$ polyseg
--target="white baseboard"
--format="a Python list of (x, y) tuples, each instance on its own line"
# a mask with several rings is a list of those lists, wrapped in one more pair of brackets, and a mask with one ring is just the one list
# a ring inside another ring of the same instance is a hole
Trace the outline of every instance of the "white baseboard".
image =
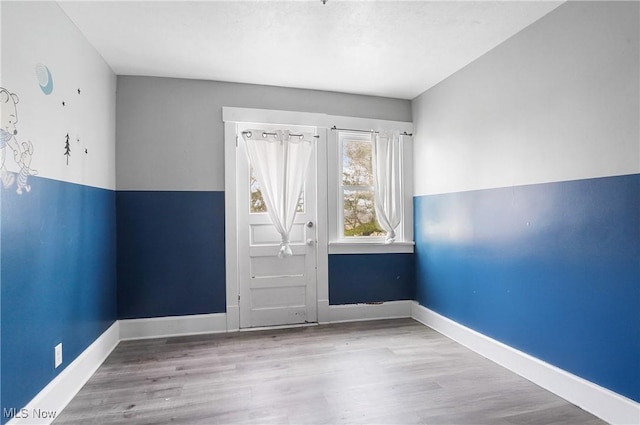
[(208, 314), (192, 315), (120, 320), (120, 340), (143, 339), (177, 336), (227, 332), (227, 318), (225, 313), (217, 313), (213, 314)]
[(62, 411), (95, 372), (117, 345), (119, 341), (119, 323), (116, 321), (41, 391), (22, 409), (18, 411), (15, 417), (9, 421), (6, 425), (31, 425), (50, 424)]
[(612, 424), (640, 424), (640, 404), (605, 388), (579, 377), (502, 343), (477, 332), (420, 305), (414, 301), (411, 306), (411, 317), (427, 326), (467, 347), (485, 357), (591, 413)]
[(327, 299), (322, 299), (317, 301), (317, 316), (319, 324), (324, 324), (329, 323), (330, 319), (329, 300)]
[(411, 317), (411, 307), (413, 302), (408, 300), (392, 301), (377, 304), (361, 304), (329, 305), (329, 322), (333, 323), (372, 320), (399, 318), (407, 318)]
[(239, 331), (240, 327), (240, 314), (239, 305), (227, 305), (226, 312), (226, 321), (227, 323), (226, 328), (227, 332)]

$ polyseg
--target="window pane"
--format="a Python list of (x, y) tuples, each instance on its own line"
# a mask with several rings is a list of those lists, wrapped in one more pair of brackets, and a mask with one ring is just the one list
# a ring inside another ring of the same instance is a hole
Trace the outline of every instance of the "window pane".
[(343, 190), (344, 220), (344, 227), (343, 231), (345, 237), (364, 236), (368, 237), (379, 236), (384, 236), (386, 233), (378, 226), (376, 218), (374, 203), (374, 193), (370, 190)]
[[(262, 195), (261, 190), (260, 184), (256, 179), (253, 172), (253, 168), (251, 168), (250, 181), (250, 213), (267, 213), (267, 207)], [(295, 212), (304, 213), (304, 192), (302, 192)]]
[(344, 140), (343, 144), (342, 161), (342, 184), (346, 186), (373, 186), (372, 156), (372, 145), (370, 141), (356, 141)]

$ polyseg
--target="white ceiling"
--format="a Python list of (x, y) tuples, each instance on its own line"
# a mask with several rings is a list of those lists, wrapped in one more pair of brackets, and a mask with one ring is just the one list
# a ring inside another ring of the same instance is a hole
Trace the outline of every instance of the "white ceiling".
[(58, 1), (61, 7), (117, 74), (158, 76), (226, 81), (324, 90), (412, 99), (551, 11), (563, 2), (533, 1), (350, 1), (330, 0), (324, 5), (318, 0), (292, 0), (288, 1)]

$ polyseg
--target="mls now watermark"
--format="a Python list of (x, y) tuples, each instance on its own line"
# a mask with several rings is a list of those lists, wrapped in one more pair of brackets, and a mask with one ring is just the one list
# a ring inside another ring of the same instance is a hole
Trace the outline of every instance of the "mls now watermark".
[(57, 411), (40, 409), (28, 409), (24, 408), (20, 409), (16, 408), (3, 408), (3, 417), (7, 418), (24, 419), (53, 419), (57, 416)]

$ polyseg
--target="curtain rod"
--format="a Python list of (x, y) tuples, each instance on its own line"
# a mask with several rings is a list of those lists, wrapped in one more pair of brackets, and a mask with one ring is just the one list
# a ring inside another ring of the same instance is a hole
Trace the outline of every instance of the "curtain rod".
[[(273, 136), (277, 136), (277, 133), (273, 132), (264, 132), (263, 130), (262, 134), (264, 138), (265, 135)], [(252, 135), (251, 131), (246, 130), (241, 132), (244, 135), (248, 135), (249, 139)], [(290, 138), (291, 137), (302, 137), (305, 135), (301, 134), (289, 133)], [(312, 136), (315, 138), (319, 138), (321, 136), (317, 135)]]
[[(350, 129), (344, 128), (338, 128), (334, 125), (331, 129), (331, 130), (336, 131), (348, 131), (366, 133), (370, 133), (379, 134), (379, 131), (369, 130)], [(413, 136), (413, 134), (412, 133), (408, 133), (405, 131), (400, 135), (409, 136)]]

